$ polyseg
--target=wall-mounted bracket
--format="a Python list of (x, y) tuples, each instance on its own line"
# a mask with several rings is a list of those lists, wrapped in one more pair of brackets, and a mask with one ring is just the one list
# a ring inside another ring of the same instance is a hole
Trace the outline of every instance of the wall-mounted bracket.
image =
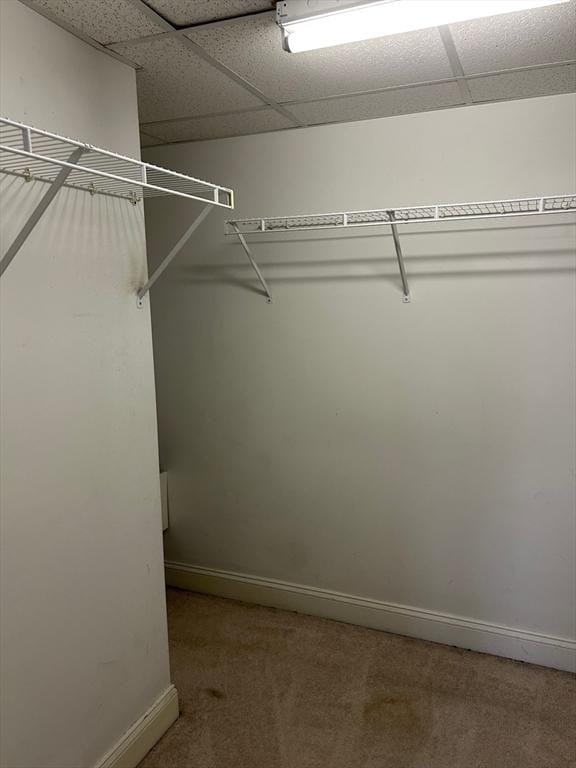
[(138, 305), (142, 306), (142, 299), (208, 213), (215, 207), (234, 209), (234, 195), (231, 189), (106, 150), (92, 145), (35, 128), (0, 116), (0, 173), (22, 177), (28, 182), (33, 180), (49, 184), (48, 190), (0, 262), (0, 275), (4, 272), (60, 188), (64, 186), (72, 189), (86, 191), (92, 196), (105, 195), (128, 200), (135, 206), (147, 196), (168, 195), (203, 202), (206, 207), (160, 265), (148, 281), (138, 292)]
[(272, 295), (264, 278), (256, 262), (253, 257), (246, 241), (243, 235), (235, 224), (232, 225), (245, 252), (253, 269), (256, 274), (261, 285), (265, 293), (267, 302), (272, 303)]
[(403, 295), (402, 303), (410, 303), (411, 299), (410, 291), (400, 243), (400, 239), (395, 222), (394, 210), (389, 210), (390, 223), (400, 274), (402, 283)]
[(263, 279), (252, 259), (244, 236), (271, 233), (303, 231), (353, 230), (357, 228), (387, 226), (391, 227), (402, 284), (404, 303), (410, 303), (411, 297), (397, 225), (423, 223), (440, 224), (447, 222), (487, 219), (512, 218), (529, 215), (563, 214), (576, 212), (576, 193), (538, 197), (459, 203), (437, 204), (418, 206), (307, 214), (227, 220), (225, 224), (225, 235), (238, 236), (262, 283)]
[(71, 153), (66, 162), (72, 165), (62, 167), (58, 174), (34, 210), (29, 217), (0, 262), (0, 276), (4, 273), (56, 195), (59, 190), (63, 186), (73, 169), (73, 164), (77, 163), (80, 157), (85, 151), (83, 147), (78, 147)]
[(188, 241), (197, 228), (212, 210), (212, 205), (207, 205), (186, 231), (153, 273), (148, 280), (137, 292), (137, 307), (143, 307), (143, 299), (150, 289)]

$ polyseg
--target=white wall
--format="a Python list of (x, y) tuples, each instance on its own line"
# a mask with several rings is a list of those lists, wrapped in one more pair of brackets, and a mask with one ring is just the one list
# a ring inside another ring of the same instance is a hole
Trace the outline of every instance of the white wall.
[[(169, 675), (162, 564), (162, 551), (154, 384), (149, 311), (137, 309), (133, 289), (146, 275), (143, 209), (127, 202), (63, 189), (4, 275), (1, 284), (1, 496), (2, 766), (9, 768), (82, 768), (94, 765), (169, 686)], [(121, 152), (139, 156), (135, 71), (90, 47), (17, 2), (1, 0), (1, 114)], [(2, 254), (47, 187), (4, 176), (2, 184)]]
[[(153, 327), (159, 406), (161, 464), (169, 471), (171, 527), (167, 539), (168, 561), (281, 580), (562, 638), (575, 638), (575, 341), (574, 216), (401, 228), (414, 302), (403, 305), (390, 233), (365, 230), (350, 238), (337, 233), (253, 236), (254, 252), (276, 296), (272, 306), (265, 303), (238, 243), (223, 236), (224, 213), (212, 214), (152, 295)], [(151, 161), (229, 185), (237, 192), (237, 217), (370, 208), (572, 192), (576, 190), (575, 96), (559, 96), (332, 126), (158, 148), (146, 154)], [(191, 213), (184, 202), (155, 200), (146, 205), (149, 252), (153, 261), (184, 229)]]

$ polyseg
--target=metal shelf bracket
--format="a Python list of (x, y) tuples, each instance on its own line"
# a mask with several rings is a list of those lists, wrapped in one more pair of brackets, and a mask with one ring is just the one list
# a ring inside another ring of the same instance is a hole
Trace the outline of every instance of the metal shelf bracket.
[(234, 195), (231, 189), (106, 150), (75, 140), (32, 127), (0, 116), (0, 173), (23, 178), (27, 183), (33, 180), (49, 184), (48, 189), (0, 261), (0, 276), (6, 270), (60, 189), (66, 187), (87, 192), (92, 196), (105, 195), (127, 200), (135, 206), (146, 196), (170, 195), (204, 203), (205, 207), (147, 281), (137, 292), (138, 306), (142, 306), (145, 295), (186, 243), (195, 230), (214, 207), (234, 209)]
[(212, 210), (212, 205), (207, 205), (193, 222), (159, 265), (147, 281), (137, 292), (137, 305), (140, 309), (143, 305), (143, 300), (145, 296), (164, 271), (183, 248), (197, 228)]
[(394, 211), (390, 210), (388, 213), (390, 218), (390, 223), (397, 259), (402, 283), (403, 293), (403, 303), (410, 303), (411, 299), (410, 291), (406, 271), (397, 228), (395, 221)]
[(403, 289), (403, 302), (408, 304), (411, 300), (409, 284), (399, 237), (398, 225), (426, 223), (440, 224), (450, 222), (487, 219), (513, 218), (526, 216), (576, 213), (576, 193), (569, 193), (535, 197), (460, 203), (434, 204), (418, 206), (306, 214), (227, 220), (225, 224), (225, 234), (238, 237), (268, 295), (268, 291), (260, 272), (252, 258), (245, 240), (246, 235), (300, 231), (349, 230), (367, 227), (390, 226)]
[[(4, 273), (53, 200), (58, 192), (64, 184), (73, 169), (72, 167), (62, 167), (58, 174), (34, 210), (29, 217), (0, 261), (0, 277)], [(78, 147), (71, 153), (66, 162), (72, 164), (76, 163), (85, 151), (85, 149)], [(27, 182), (31, 178), (26, 178)]]
[(243, 235), (239, 230), (236, 224), (232, 224), (233, 227), (254, 271), (256, 274), (266, 296), (267, 303), (272, 303), (272, 295), (264, 278), (256, 262), (253, 257), (246, 241)]

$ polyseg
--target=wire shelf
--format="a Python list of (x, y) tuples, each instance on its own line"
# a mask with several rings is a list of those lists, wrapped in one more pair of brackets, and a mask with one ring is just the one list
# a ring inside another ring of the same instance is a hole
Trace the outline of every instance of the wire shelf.
[(406, 223), (449, 221), (558, 213), (576, 211), (576, 194), (465, 203), (459, 203), (332, 213), (230, 220), (226, 221), (226, 234), (233, 235), (238, 233), (247, 234), (280, 231), (298, 231), (356, 227)]
[[(63, 167), (72, 169), (64, 185), (96, 194), (101, 194), (130, 199), (134, 203), (144, 197), (163, 195), (174, 195), (230, 209), (234, 207), (233, 190), (221, 186), (124, 156), (4, 118), (0, 118), (0, 171), (30, 180), (34, 179), (52, 183)], [(79, 149), (83, 150), (77, 159), (71, 157)]]

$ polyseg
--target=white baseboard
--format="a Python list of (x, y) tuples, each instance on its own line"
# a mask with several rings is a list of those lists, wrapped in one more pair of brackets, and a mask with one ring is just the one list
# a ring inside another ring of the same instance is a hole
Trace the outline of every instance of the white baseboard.
[(138, 720), (131, 727), (97, 765), (96, 768), (135, 768), (171, 725), (175, 722), (179, 715), (178, 695), (175, 687), (171, 685), (155, 702), (149, 710)]
[(468, 649), (564, 670), (576, 671), (576, 641), (498, 625), (458, 616), (406, 606), (265, 578), (166, 561), (166, 582), (169, 586), (295, 611)]

